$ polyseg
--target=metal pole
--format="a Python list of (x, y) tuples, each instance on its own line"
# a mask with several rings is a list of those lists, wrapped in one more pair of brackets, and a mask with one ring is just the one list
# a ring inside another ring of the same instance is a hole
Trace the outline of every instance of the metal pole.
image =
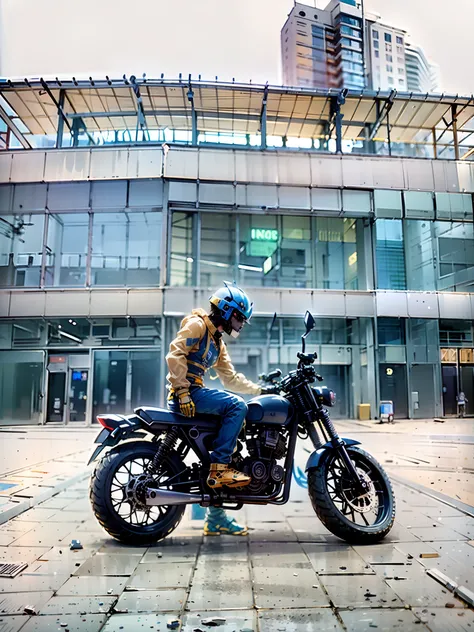
[(61, 148), (62, 144), (64, 125), (64, 116), (63, 114), (65, 97), (65, 93), (64, 89), (61, 89), (59, 94), (58, 107), (58, 121), (56, 143), (56, 148)]
[(390, 123), (389, 112), (387, 109), (387, 133), (388, 147), (389, 155), (391, 158), (392, 154), (391, 142), (390, 131)]
[(437, 159), (437, 145), (436, 130), (433, 126), (432, 131), (432, 139), (433, 145), (434, 159)]
[(452, 118), (453, 134), (453, 138), (455, 154), (455, 159), (460, 161), (460, 156), (458, 139), (457, 120), (456, 115), (457, 111), (457, 107), (454, 103), (451, 107)]
[(267, 104), (268, 90), (268, 86), (265, 86), (260, 117), (261, 131), (261, 148), (266, 150), (267, 146)]

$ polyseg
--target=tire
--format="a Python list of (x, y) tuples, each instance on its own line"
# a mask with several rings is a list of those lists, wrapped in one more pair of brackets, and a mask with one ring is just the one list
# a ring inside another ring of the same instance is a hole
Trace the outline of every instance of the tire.
[[(377, 498), (383, 495), (383, 508), (378, 508), (374, 523), (369, 525), (359, 524), (347, 518), (334, 502), (328, 487), (328, 476), (338, 460), (335, 452), (331, 450), (318, 466), (308, 472), (308, 491), (312, 505), (318, 517), (327, 529), (336, 536), (352, 544), (373, 544), (378, 542), (386, 536), (392, 528), (395, 518), (395, 499), (391, 483), (387, 475), (379, 463), (369, 454), (360, 448), (354, 446), (346, 448), (352, 461), (360, 468), (370, 471), (370, 479), (379, 490), (376, 494)], [(357, 510), (351, 513), (357, 518)]]
[[(111, 495), (112, 482), (116, 474), (123, 465), (138, 459), (151, 460), (156, 452), (158, 446), (149, 442), (135, 442), (124, 444), (118, 448), (107, 453), (97, 465), (91, 478), (89, 495), (93, 511), (100, 524), (112, 537), (121, 542), (136, 545), (149, 545), (166, 537), (178, 526), (185, 512), (185, 505), (164, 506), (165, 514), (155, 521), (147, 525), (134, 525), (129, 523), (115, 510)], [(170, 452), (164, 462), (163, 470), (169, 477), (177, 475), (185, 469), (185, 465), (176, 453)], [(188, 491), (181, 486), (180, 491)]]

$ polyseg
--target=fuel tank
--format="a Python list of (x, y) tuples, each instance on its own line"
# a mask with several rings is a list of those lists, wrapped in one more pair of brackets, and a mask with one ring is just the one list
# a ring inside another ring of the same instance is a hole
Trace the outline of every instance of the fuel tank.
[(272, 425), (285, 426), (291, 421), (293, 414), (293, 407), (285, 398), (278, 395), (261, 395), (251, 399), (248, 403), (248, 412), (246, 418), (247, 422), (271, 426)]

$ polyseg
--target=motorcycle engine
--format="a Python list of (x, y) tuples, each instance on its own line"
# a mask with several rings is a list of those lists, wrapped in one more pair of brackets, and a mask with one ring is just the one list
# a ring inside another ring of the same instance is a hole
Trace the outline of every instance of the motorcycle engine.
[(269, 493), (283, 480), (284, 468), (276, 462), (286, 455), (287, 449), (285, 436), (279, 430), (271, 429), (261, 429), (247, 438), (246, 444), (249, 455), (243, 459), (242, 466), (242, 470), (252, 478), (251, 483), (244, 489), (254, 494), (265, 493)]

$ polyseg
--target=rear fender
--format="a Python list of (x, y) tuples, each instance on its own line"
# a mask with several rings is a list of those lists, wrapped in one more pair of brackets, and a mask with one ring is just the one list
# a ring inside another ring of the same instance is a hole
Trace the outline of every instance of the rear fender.
[[(322, 459), (325, 458), (336, 448), (329, 441), (320, 448), (312, 453), (309, 458), (306, 465), (305, 471), (307, 472), (311, 470), (318, 467)], [(345, 438), (341, 438), (347, 448), (348, 447), (356, 445), (360, 445), (360, 442), (356, 440)]]
[(147, 435), (142, 432), (137, 432), (143, 427), (143, 422), (138, 416), (134, 415), (127, 417), (121, 417), (114, 415), (114, 423), (108, 427), (104, 427), (96, 438), (94, 443), (98, 444), (94, 450), (87, 464), (88, 465), (95, 460), (102, 451), (107, 447), (114, 447), (120, 442), (129, 439), (133, 434), (133, 438), (142, 438)]

